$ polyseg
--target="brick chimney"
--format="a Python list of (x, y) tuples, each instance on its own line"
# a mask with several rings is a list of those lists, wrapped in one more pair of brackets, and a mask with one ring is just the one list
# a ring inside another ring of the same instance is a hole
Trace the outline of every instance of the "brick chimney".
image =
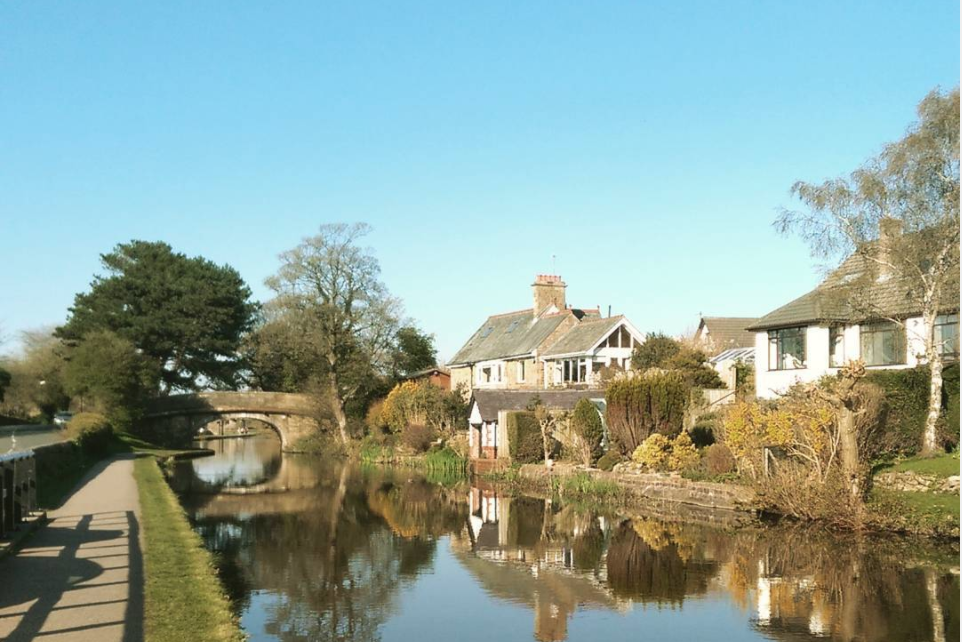
[(903, 229), (901, 220), (890, 217), (882, 217), (879, 222), (878, 260), (882, 262), (879, 266), (879, 274), (880, 278), (886, 279), (892, 276), (892, 268), (884, 264), (893, 262), (892, 252), (894, 247), (902, 233)]
[(560, 275), (555, 275), (539, 274), (532, 285), (535, 316), (539, 316), (547, 309), (553, 305), (560, 311), (565, 309), (566, 305), (565, 293), (566, 285), (561, 279)]

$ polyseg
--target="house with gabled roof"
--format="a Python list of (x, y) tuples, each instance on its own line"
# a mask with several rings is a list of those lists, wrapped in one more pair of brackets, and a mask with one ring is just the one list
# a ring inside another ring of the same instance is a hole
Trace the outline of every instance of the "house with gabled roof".
[[(894, 369), (914, 367), (924, 362), (925, 337), (931, 333), (945, 360), (957, 360), (959, 356), (959, 290), (957, 284), (942, 292), (939, 314), (930, 328), (926, 323), (916, 297), (911, 295), (914, 284), (899, 278), (886, 269), (884, 263), (867, 258), (869, 251), (863, 248), (862, 252), (853, 253), (817, 287), (760, 318), (747, 328), (755, 334), (755, 379), (757, 396), (769, 398), (779, 395), (796, 382), (813, 382), (827, 374), (835, 374), (847, 362), (859, 359), (870, 369)], [(882, 224), (877, 240), (871, 242), (868, 249), (875, 253), (883, 252), (885, 245), (893, 242), (891, 235), (900, 235), (902, 230)], [(846, 287), (857, 281), (862, 285), (857, 293), (859, 301), (852, 298), (857, 294)]]
[(623, 316), (601, 317), (598, 309), (573, 308), (567, 305), (565, 295), (566, 284), (556, 275), (538, 275), (532, 285), (533, 308), (489, 316), (448, 363), (454, 389), (461, 385), (465, 390), (480, 389), (546, 389), (554, 387), (588, 387), (599, 384), (602, 371), (606, 368), (628, 369), (634, 346), (644, 340), (643, 335)]
[(600, 388), (605, 371), (630, 369), (634, 346), (644, 341), (644, 336), (623, 315), (602, 317), (598, 309), (573, 308), (567, 305), (565, 294), (566, 285), (558, 275), (538, 275), (532, 285), (533, 305), (530, 309), (489, 316), (448, 363), (452, 386), (470, 392), (471, 410), (468, 435), (472, 458), (505, 459), (509, 452), (505, 422), (507, 413), (523, 409), (536, 398), (552, 410), (570, 410), (580, 398), (604, 401)]
[(755, 335), (747, 328), (757, 321), (757, 317), (706, 317), (702, 316), (693, 338), (695, 343), (711, 358), (729, 350), (754, 347)]

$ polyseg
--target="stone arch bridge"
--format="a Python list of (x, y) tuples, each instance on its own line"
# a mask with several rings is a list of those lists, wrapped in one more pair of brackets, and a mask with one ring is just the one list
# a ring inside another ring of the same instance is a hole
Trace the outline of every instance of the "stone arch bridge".
[(183, 445), (191, 440), (199, 428), (219, 419), (228, 420), (252, 419), (261, 421), (273, 428), (279, 435), (283, 450), (288, 451), (294, 449), (298, 441), (317, 430), (316, 412), (313, 400), (308, 395), (272, 392), (204, 392), (190, 394), (172, 395), (151, 400), (147, 407), (140, 431), (144, 437), (156, 443), (168, 445)]

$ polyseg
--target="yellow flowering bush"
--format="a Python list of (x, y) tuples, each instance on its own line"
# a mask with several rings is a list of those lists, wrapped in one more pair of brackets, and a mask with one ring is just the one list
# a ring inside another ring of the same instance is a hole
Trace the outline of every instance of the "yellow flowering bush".
[(662, 470), (666, 467), (671, 451), (671, 442), (663, 435), (659, 433), (654, 433), (642, 442), (634, 451), (631, 458), (634, 462), (642, 464), (652, 470)]

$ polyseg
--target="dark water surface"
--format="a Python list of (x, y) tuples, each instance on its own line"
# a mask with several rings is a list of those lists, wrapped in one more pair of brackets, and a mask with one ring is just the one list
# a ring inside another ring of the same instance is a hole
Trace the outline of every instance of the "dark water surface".
[(840, 536), (810, 529), (712, 525), (666, 517), (611, 515), (536, 497), (510, 497), (491, 485), (429, 479), (410, 471), (353, 467), (306, 456), (281, 455), (276, 440), (258, 438), (206, 442), (218, 455), (181, 464), (172, 480), (207, 547), (219, 554), (223, 576), (250, 640), (411, 640), (416, 642), (530, 640), (809, 640), (959, 640), (958, 547), (887, 538)]

